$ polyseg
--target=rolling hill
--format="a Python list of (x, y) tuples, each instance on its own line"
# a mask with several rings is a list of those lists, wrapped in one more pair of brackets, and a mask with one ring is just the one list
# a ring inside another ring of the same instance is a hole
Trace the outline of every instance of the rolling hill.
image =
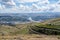
[[(27, 34), (37, 34), (35, 33), (40, 34), (60, 34), (60, 18), (56, 18), (58, 19), (53, 19), (47, 20), (43, 22), (38, 23), (34, 22), (22, 24), (9, 25), (3, 25), (5, 24), (1, 25), (0, 23), (0, 36), (9, 35), (14, 35)], [(57, 24), (58, 24), (58, 25), (57, 26)]]
[(30, 26), (31, 29), (30, 30), (35, 33), (39, 33), (37, 34), (41, 33), (46, 34), (56, 34), (54, 35), (60, 34), (60, 18), (55, 18), (57, 19), (52, 19), (44, 21), (45, 22), (38, 23), (32, 26)]

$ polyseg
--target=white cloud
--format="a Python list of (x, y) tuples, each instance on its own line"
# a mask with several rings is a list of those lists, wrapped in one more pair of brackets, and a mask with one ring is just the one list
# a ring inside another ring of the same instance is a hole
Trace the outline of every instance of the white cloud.
[(10, 5), (14, 5), (16, 4), (12, 1), (7, 2), (6, 4)]
[(1, 3), (0, 5), (0, 11), (2, 8)]
[[(2, 1), (2, 3), (5, 3), (1, 5), (3, 6), (0, 5), (0, 10), (2, 8), (8, 10), (8, 12), (43, 12), (48, 11), (46, 12), (50, 11), (53, 12), (51, 11), (56, 12), (60, 12), (60, 3), (59, 5), (60, 1), (57, 2), (53, 4), (49, 4), (51, 3), (47, 0), (19, 0), (13, 1), (15, 0), (10, 0), (6, 2)], [(28, 3), (31, 2), (33, 3), (32, 4), (31, 6), (26, 5), (22, 5), (28, 2)], [(18, 7), (16, 3), (14, 2), (18, 1), (18, 2), (23, 4), (19, 4), (19, 5)], [(7, 9), (5, 7), (7, 6), (11, 6), (11, 8)], [(37, 2), (35, 3), (32, 2)], [(1, 2), (1, 1), (0, 0), (0, 2)], [(13, 6), (13, 7), (12, 8), (12, 6)], [(7, 12), (7, 11), (6, 10), (6, 12)]]
[(40, 0), (36, 3), (38, 4), (32, 4), (32, 10), (35, 11), (44, 11), (49, 10), (47, 9), (51, 7), (47, 6), (48, 4), (49, 6), (49, 1), (47, 0)]
[(51, 4), (51, 8), (55, 9), (51, 11), (54, 12), (60, 12), (60, 0), (54, 4)]
[(21, 4), (19, 7), (19, 9), (23, 9), (24, 11), (25, 7), (25, 6)]
[(55, 12), (60, 12), (60, 7), (56, 8), (52, 11)]
[(38, 5), (34, 4), (32, 4), (31, 9), (33, 11), (37, 11), (39, 7)]
[(31, 2), (37, 2), (39, 0), (19, 0), (21, 4), (22, 3)]
[(60, 4), (57, 3), (55, 9), (54, 8), (53, 12), (60, 12)]
[(4, 5), (6, 7), (10, 7), (15, 6), (15, 2), (12, 0), (0, 0), (0, 2), (2, 5), (3, 6)]
[(0, 10), (5, 9), (5, 6), (0, 4)]
[(49, 1), (47, 0), (39, 0), (38, 4), (41, 4), (39, 5), (44, 4), (49, 4)]

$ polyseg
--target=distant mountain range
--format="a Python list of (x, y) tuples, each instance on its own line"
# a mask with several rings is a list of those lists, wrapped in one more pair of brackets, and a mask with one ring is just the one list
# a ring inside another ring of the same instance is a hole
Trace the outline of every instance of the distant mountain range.
[(54, 18), (60, 18), (60, 13), (58, 12), (54, 13), (52, 12), (49, 12), (45, 13), (0, 13), (0, 23), (4, 23), (8, 22), (6, 23), (11, 22), (24, 22), (37, 21), (42, 21)]

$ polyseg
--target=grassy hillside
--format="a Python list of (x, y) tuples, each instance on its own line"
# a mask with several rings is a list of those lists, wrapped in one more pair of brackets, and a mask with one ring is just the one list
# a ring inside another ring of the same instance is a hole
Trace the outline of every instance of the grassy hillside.
[(58, 18), (56, 19), (46, 20), (45, 22), (37, 23), (36, 25), (32, 26), (30, 26), (31, 29), (37, 33), (41, 33), (48, 34), (60, 34), (60, 18)]
[(53, 28), (60, 29), (60, 18), (55, 18), (57, 19), (53, 19), (47, 20), (43, 22), (36, 24), (36, 26), (40, 26), (48, 28)]
[[(16, 35), (25, 34), (30, 34), (29, 27), (31, 26), (31, 23), (26, 23), (24, 24), (19, 24), (13, 25), (9, 25), (5, 24), (7, 25), (3, 24), (1, 25), (0, 23), (0, 36), (12, 35)], [(32, 23), (34, 26), (35, 24), (36, 23)]]
[(27, 34), (28, 32), (27, 24), (17, 24), (13, 26), (7, 25), (0, 25), (0, 36), (9, 35), (14, 35), (23, 34)]
[(10, 25), (0, 25), (0, 36), (9, 35), (14, 35), (27, 34), (32, 34), (30, 33), (34, 34), (37, 33), (41, 34), (39, 33), (48, 34), (60, 34), (60, 18), (56, 19), (53, 19), (49, 20), (39, 23), (34, 22), (23, 24)]

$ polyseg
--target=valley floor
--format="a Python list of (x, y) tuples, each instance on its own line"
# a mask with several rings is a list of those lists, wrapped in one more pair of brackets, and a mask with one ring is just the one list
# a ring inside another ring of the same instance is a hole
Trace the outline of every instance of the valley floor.
[(23, 35), (11, 36), (0, 36), (0, 40), (60, 40), (60, 36), (56, 35), (45, 35), (41, 34), (43, 35), (39, 34), (41, 35), (35, 34), (31, 34), (29, 35), (28, 33), (27, 35)]

